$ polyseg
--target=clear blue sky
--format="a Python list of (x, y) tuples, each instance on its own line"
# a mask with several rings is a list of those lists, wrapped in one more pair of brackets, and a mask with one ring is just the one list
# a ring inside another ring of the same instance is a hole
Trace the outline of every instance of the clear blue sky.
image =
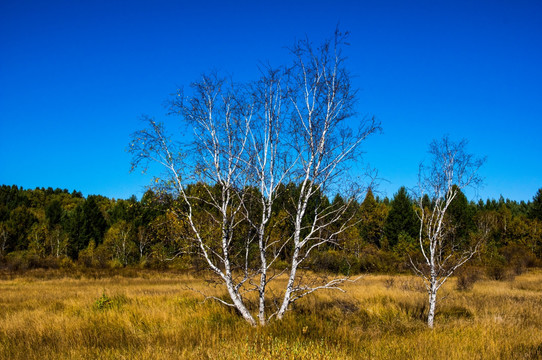
[(306, 35), (316, 42), (331, 35), (336, 25), (351, 32), (348, 65), (360, 90), (359, 114), (376, 116), (382, 123), (384, 133), (370, 139), (365, 145), (366, 159), (385, 180), (378, 190), (391, 197), (400, 186), (415, 186), (418, 162), (424, 159), (429, 141), (448, 133), (454, 139), (468, 138), (470, 152), (489, 157), (481, 172), (486, 184), (478, 193), (482, 198), (503, 196), (514, 200), (530, 200), (542, 183), (542, 2), (538, 1), (332, 1), (126, 1), (18, 1), (0, 1), (0, 183), (26, 187), (57, 187), (120, 198), (141, 194), (150, 177), (129, 173), (130, 156), (125, 151), (131, 134), (141, 126), (139, 119), (142, 113), (164, 119), (164, 100), (179, 87), (197, 79), (201, 73), (214, 69), (226, 71), (239, 81), (256, 78), (258, 60), (278, 64), (290, 61), (285, 46)]

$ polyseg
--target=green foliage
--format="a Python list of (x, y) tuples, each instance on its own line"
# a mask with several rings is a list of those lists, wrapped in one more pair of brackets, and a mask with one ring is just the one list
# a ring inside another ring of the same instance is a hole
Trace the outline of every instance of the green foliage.
[(364, 241), (370, 244), (373, 244), (379, 247), (383, 247), (381, 241), (384, 230), (384, 224), (387, 213), (387, 209), (385, 205), (377, 203), (371, 189), (369, 189), (366, 196), (359, 209), (359, 234)]
[(414, 254), (418, 252), (418, 244), (417, 240), (404, 231), (399, 233), (398, 238), (397, 244), (394, 246), (393, 251), (399, 259), (401, 259), (403, 269), (404, 268), (408, 268), (410, 265), (410, 258), (414, 256)]
[(94, 305), (95, 309), (100, 310), (111, 308), (113, 303), (110, 297), (106, 295), (105, 290), (100, 297), (95, 301)]
[(405, 187), (401, 187), (391, 202), (391, 207), (385, 222), (384, 231), (391, 247), (395, 246), (399, 242), (399, 233), (404, 233), (412, 238), (416, 238), (419, 230), (419, 221), (415, 212), (412, 201), (409, 196)]
[(45, 212), (48, 223), (50, 227), (52, 227), (60, 223), (62, 219), (63, 211), (62, 206), (59, 200), (56, 199), (52, 201), (47, 206)]
[(470, 204), (461, 190), (460, 191), (455, 185), (453, 189), (457, 191), (457, 195), (450, 204), (447, 213), (448, 220), (453, 224), (453, 230), (451, 234), (455, 239), (454, 243), (459, 244), (468, 242), (470, 232), (474, 231), (476, 226), (473, 219), (476, 211), (475, 207)]
[(83, 203), (82, 212), (84, 218), (83, 223), (83, 233), (81, 234), (84, 238), (89, 240), (92, 238), (96, 240), (98, 244), (102, 242), (107, 226), (107, 224), (104, 216), (98, 205), (96, 196), (89, 196), (86, 202)]
[(100, 244), (103, 240), (104, 235), (107, 227), (107, 223), (97, 203), (97, 196), (89, 196), (87, 200), (75, 208), (69, 215), (68, 226), (71, 240), (70, 244), (69, 255), (75, 259), (80, 251), (87, 247), (92, 238), (96, 244)]
[(20, 188), (15, 185), (11, 186), (3, 185), (0, 188), (0, 204), (4, 205), (9, 211), (11, 211), (20, 206), (26, 207), (30, 207), (30, 202), (26, 193)]
[(9, 220), (7, 222), (8, 231), (10, 235), (10, 238), (6, 247), (8, 251), (13, 250), (23, 250), (27, 248), (29, 243), (29, 234), (33, 224), (37, 222), (37, 219), (31, 211), (26, 207), (20, 205), (11, 211)]
[(103, 290), (102, 294), (99, 298), (94, 301), (93, 307), (95, 310), (99, 310), (118, 309), (124, 304), (129, 303), (129, 299), (124, 295), (116, 295), (112, 297), (108, 296), (105, 290)]
[[(56, 189), (43, 189), (27, 190), (14, 186), (2, 185), (0, 189), (0, 266), (15, 271), (36, 268), (73, 268), (78, 266), (102, 268), (115, 268), (133, 265), (148, 268), (168, 268), (201, 270), (205, 268), (190, 240), (191, 232), (185, 221), (174, 214), (179, 204), (171, 196), (148, 190), (139, 202), (135, 197), (125, 200), (112, 200), (99, 195), (84, 199), (79, 192)], [(323, 245), (314, 251), (307, 264), (311, 270), (341, 274), (354, 274), (362, 272), (400, 272), (408, 270), (409, 256), (417, 256), (418, 221), (414, 205), (403, 186), (394, 196), (391, 202), (381, 201), (369, 190), (362, 204), (354, 202), (345, 217), (352, 217), (353, 226), (338, 234), (335, 245)], [(469, 203), (464, 194), (459, 194), (450, 207), (449, 218), (456, 226), (453, 236), (468, 243), (473, 237), (485, 235), (487, 239), (477, 258), (477, 266), (484, 267), (490, 278), (505, 279), (523, 272), (528, 268), (542, 265), (542, 222), (536, 214), (542, 200), (542, 188), (529, 203), (511, 201), (503, 198)], [(291, 236), (293, 224), (290, 214), (299, 196), (299, 186), (293, 183), (281, 186), (270, 222), (269, 231), (270, 240), (279, 242)], [(194, 208), (196, 220), (206, 229), (210, 247), (218, 230), (209, 215), (214, 210), (203, 202)], [(284, 261), (293, 250), (291, 242), (285, 246), (269, 249), (281, 253), (273, 267), (280, 271), (289, 265)], [(303, 219), (305, 225), (319, 204), (330, 204), (327, 196), (319, 192), (309, 203), (307, 218)], [(247, 202), (249, 215), (258, 213), (258, 189), (247, 189), (247, 196), (255, 200)], [(241, 223), (234, 239), (241, 247), (246, 236), (250, 236), (250, 226)], [(194, 183), (187, 192), (202, 196), (216, 188)], [(333, 197), (332, 205), (340, 206), (347, 200), (338, 194)], [(332, 226), (321, 231), (337, 231)], [(424, 205), (430, 208), (431, 204), (428, 198)], [(252, 219), (257, 224), (260, 219)]]
[(535, 219), (541, 221), (542, 221), (542, 188), (539, 188), (535, 196), (534, 195), (533, 200), (529, 207), (529, 216), (531, 219)]
[(359, 269), (352, 269), (352, 265), (349, 260), (347, 254), (334, 250), (325, 251), (319, 252), (313, 255), (311, 263), (311, 269), (315, 271), (332, 273), (335, 274), (339, 274), (348, 275), (355, 272), (359, 272)]
[(121, 220), (110, 227), (106, 233), (104, 243), (100, 246), (104, 248), (104, 252), (110, 256), (112, 261), (115, 261), (112, 264), (124, 266), (131, 262), (136, 252), (136, 245), (134, 241), (136, 235), (132, 225), (124, 220)]

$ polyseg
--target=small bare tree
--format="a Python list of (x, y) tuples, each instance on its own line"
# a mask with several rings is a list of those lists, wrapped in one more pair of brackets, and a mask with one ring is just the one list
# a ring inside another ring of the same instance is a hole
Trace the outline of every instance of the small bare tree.
[(467, 141), (453, 142), (446, 136), (439, 140), (434, 140), (430, 145), (429, 152), (431, 160), (427, 166), (420, 164), (419, 172), (418, 195), (418, 212), (420, 220), (419, 241), (419, 247), (421, 251), (421, 260), (409, 259), (416, 274), (423, 279), (428, 292), (429, 308), (427, 323), (429, 327), (433, 329), (438, 290), (458, 268), (464, 264), (478, 251), (482, 237), (473, 238), (470, 242), (460, 241), (453, 236), (454, 226), (447, 215), (447, 210), (460, 191), (467, 187), (478, 187), (482, 181), (478, 171), (485, 161), (465, 152)]
[[(189, 226), (191, 240), (208, 267), (226, 287), (231, 301), (215, 298), (222, 303), (233, 307), (252, 325), (264, 325), (273, 317), (282, 318), (291, 303), (319, 289), (336, 289), (347, 278), (304, 282), (298, 272), (300, 265), (317, 246), (336, 240), (338, 234), (353, 225), (353, 212), (346, 212), (360, 192), (352, 193), (341, 204), (318, 203), (315, 209), (308, 210), (310, 201), (317, 202), (327, 192), (336, 191), (346, 182), (343, 176), (348, 172), (350, 163), (360, 158), (360, 146), (365, 138), (380, 129), (374, 119), (360, 120), (353, 131), (347, 121), (353, 118), (356, 93), (351, 87), (349, 73), (345, 70), (340, 50), (345, 36), (337, 31), (334, 39), (327, 41), (319, 48), (314, 48), (309, 41), (300, 41), (291, 49), (294, 59), (293, 66), (264, 70), (259, 81), (245, 85), (228, 82), (216, 76), (204, 76), (201, 81), (192, 84), (192, 94), (186, 98), (181, 91), (172, 103), (172, 112), (178, 114), (193, 132), (194, 142), (184, 144), (172, 142), (163, 125), (147, 118), (148, 129), (135, 133), (130, 147), (133, 157), (133, 168), (159, 162), (167, 171), (167, 176), (156, 180), (162, 190), (173, 194), (178, 204), (175, 209), (177, 216)], [(285, 272), (289, 274), (286, 289), (271, 301), (267, 285), (283, 272), (273, 271), (273, 266), (286, 246), (294, 247)], [(250, 292), (258, 292), (257, 322), (248, 305), (245, 295)], [(277, 201), (292, 184), (299, 191), (289, 192), (289, 209), (277, 209)], [(277, 234), (277, 226), (287, 221), (293, 230), (291, 234)], [(276, 302), (276, 306), (271, 312), (265, 307)]]

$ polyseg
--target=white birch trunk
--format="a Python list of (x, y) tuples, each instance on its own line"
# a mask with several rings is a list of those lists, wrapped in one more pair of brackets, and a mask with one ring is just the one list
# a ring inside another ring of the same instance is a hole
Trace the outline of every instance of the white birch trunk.
[[(301, 223), (308, 200), (309, 199), (305, 199), (302, 203), (301, 209), (298, 213), (296, 217), (294, 239), (294, 246), (295, 246), (291, 261), (291, 267), (289, 277), (285, 291), (282, 304), (277, 314), (277, 318), (280, 320), (283, 319), (285, 312), (287, 311), (292, 299), (292, 295), (294, 291), (294, 285), (296, 277), (299, 264), (300, 249), (300, 245)], [(303, 196), (303, 189), (301, 193)]]
[(291, 269), (285, 292), (281, 306), (277, 314), (277, 319), (282, 320), (285, 313), (288, 309), (289, 304), (290, 304), (294, 288), (294, 283), (296, 278), (298, 265), (299, 265), (298, 261), (299, 255), (299, 247), (295, 247), (291, 263)]
[(260, 284), (258, 289), (259, 295), (259, 307), (258, 316), (259, 322), (262, 326), (266, 324), (265, 305), (265, 297), (267, 282), (267, 265), (266, 250), (264, 242), (263, 223), (260, 229), (259, 239), (260, 259), (261, 262), (260, 267), (261, 274), (260, 275)]
[(238, 292), (233, 284), (232, 280), (230, 275), (225, 282), (229, 295), (232, 300), (235, 307), (239, 312), (244, 319), (252, 326), (256, 326), (256, 322), (254, 318), (246, 307)]
[(437, 298), (437, 290), (438, 290), (436, 282), (436, 278), (432, 277), (429, 292), (429, 310), (428, 315), (427, 324), (429, 328), (433, 328), (434, 326), (434, 319), (436, 306)]

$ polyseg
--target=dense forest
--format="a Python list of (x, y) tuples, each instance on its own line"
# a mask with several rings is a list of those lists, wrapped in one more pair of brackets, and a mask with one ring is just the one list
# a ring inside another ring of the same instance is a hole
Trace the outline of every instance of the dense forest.
[[(38, 267), (49, 268), (91, 267), (110, 268), (132, 266), (151, 268), (200, 269), (204, 267), (192, 240), (189, 227), (175, 214), (181, 203), (169, 195), (148, 190), (139, 201), (135, 196), (128, 199), (111, 199), (98, 195), (84, 197), (80, 192), (48, 188), (24, 189), (17, 186), (1, 185), (0, 190), (0, 265), (12, 271)], [(369, 188), (363, 201), (354, 203), (350, 215), (355, 225), (340, 234), (335, 242), (324, 244), (311, 254), (306, 264), (310, 270), (349, 274), (364, 272), (398, 272), (409, 271), (409, 258), (416, 256), (418, 249), (419, 220), (416, 213), (417, 205), (403, 186), (390, 199), (377, 197)], [(542, 266), (542, 189), (538, 189), (531, 202), (513, 201), (505, 198), (470, 201), (461, 193), (454, 200), (447, 215), (454, 225), (453, 237), (467, 241), (478, 236), (484, 236), (483, 246), (471, 262), (471, 266), (483, 267), (489, 276), (497, 278), (520, 273), (528, 267)], [(271, 237), (289, 233), (288, 210), (289, 199), (295, 198), (296, 186), (292, 183), (281, 190), (282, 198), (272, 218), (276, 222)], [(337, 194), (332, 200), (321, 193), (310, 206), (316, 207), (318, 202), (330, 203), (346, 201)], [(203, 201), (197, 211), (202, 222), (206, 220), (206, 212), (212, 211)], [(284, 254), (278, 257), (286, 259), (291, 248), (285, 246), (275, 250)], [(287, 262), (276, 261), (275, 268), (287, 267)], [(190, 192), (204, 191), (197, 185), (191, 185)], [(209, 232), (216, 230), (210, 221)]]

